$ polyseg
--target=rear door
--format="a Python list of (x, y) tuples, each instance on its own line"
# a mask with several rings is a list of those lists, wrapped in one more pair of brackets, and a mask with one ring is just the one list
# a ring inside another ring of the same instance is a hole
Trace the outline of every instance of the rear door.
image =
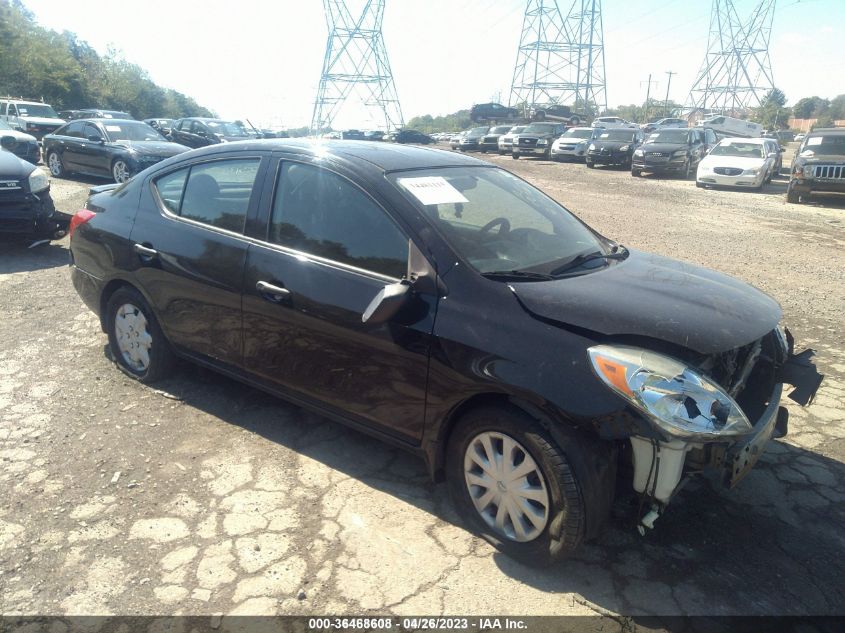
[(64, 168), (70, 171), (79, 169), (83, 169), (81, 159), (81, 147), (83, 139), (83, 134), (84, 124), (80, 122), (75, 122), (69, 124), (63, 128), (62, 134), (56, 135), (55, 139), (50, 141), (50, 150), (55, 149), (61, 157)]
[(131, 235), (136, 263), (135, 274), (140, 285), (146, 292), (171, 343), (188, 353), (226, 366), (239, 367), (242, 361), (241, 284), (248, 243), (243, 234), (246, 217), (257, 203), (263, 171), (268, 158), (262, 153), (249, 154), (238, 152), (234, 156), (207, 158), (169, 171), (153, 180), (151, 190), (143, 194), (146, 201), (137, 215)]
[(298, 160), (281, 160), (268, 184), (273, 183), (265, 204), (269, 218), (258, 234), (261, 239), (249, 246), (244, 278), (244, 364), (260, 378), (288, 395), (342, 417), (413, 444), (420, 444), (423, 428), (429, 348), (436, 300), (420, 299), (419, 310), (404, 321), (378, 325), (362, 323), (361, 316), (372, 299), (387, 284), (396, 282), (407, 270), (409, 237), (387, 210), (351, 180), (321, 164)]

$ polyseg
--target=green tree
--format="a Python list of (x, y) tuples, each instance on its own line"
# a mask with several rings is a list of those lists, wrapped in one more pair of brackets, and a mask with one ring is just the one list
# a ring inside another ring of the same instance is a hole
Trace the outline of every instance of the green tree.
[(816, 118), (825, 113), (831, 103), (826, 99), (815, 96), (801, 99), (793, 106), (792, 111), (795, 118), (803, 119)]
[(755, 109), (752, 118), (768, 129), (782, 129), (787, 127), (786, 123), (789, 116), (789, 109), (785, 108), (786, 100), (786, 95), (779, 89), (775, 87), (769, 91), (761, 104), (761, 106)]

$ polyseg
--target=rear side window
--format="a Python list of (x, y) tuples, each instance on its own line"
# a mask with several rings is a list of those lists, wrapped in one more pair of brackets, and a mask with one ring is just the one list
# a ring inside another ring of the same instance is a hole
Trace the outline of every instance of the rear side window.
[(166, 208), (176, 215), (212, 226), (239, 233), (243, 230), (251, 196), (260, 164), (260, 158), (216, 161), (197, 165), (167, 174), (156, 181), (155, 186)]
[(404, 277), (407, 269), (408, 239), (380, 206), (347, 180), (322, 168), (295, 163), (283, 163), (278, 187), (276, 191), (268, 239), (274, 243), (328, 259), (397, 278)]

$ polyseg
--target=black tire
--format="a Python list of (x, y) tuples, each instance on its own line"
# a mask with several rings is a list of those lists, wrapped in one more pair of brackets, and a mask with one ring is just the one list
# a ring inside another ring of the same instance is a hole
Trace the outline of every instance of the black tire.
[(631, 167), (631, 175), (634, 177), (641, 177), (643, 172), (639, 169)]
[(687, 180), (690, 178), (692, 171), (692, 164), (691, 160), (687, 160), (684, 170), (681, 175), (682, 179)]
[(587, 160), (585, 160), (585, 165), (586, 163), (587, 168), (593, 169), (595, 168), (595, 164), (591, 161)]
[(580, 118), (576, 116), (574, 116), (570, 118), (570, 124), (573, 126), (578, 126), (581, 122)]
[(793, 189), (792, 183), (788, 184), (786, 199), (787, 197), (787, 202), (793, 204), (797, 204), (801, 202), (800, 194)]
[(60, 154), (54, 150), (53, 150), (48, 153), (45, 162), (52, 176), (56, 178), (64, 177), (67, 173), (64, 167)]
[[(169, 343), (161, 329), (153, 312), (141, 294), (133, 288), (123, 287), (115, 291), (109, 298), (106, 308), (106, 327), (109, 343), (109, 348), (113, 359), (120, 369), (129, 376), (143, 383), (153, 383), (167, 376), (172, 370), (175, 359)], [(118, 310), (125, 305), (133, 305), (146, 320), (146, 329), (152, 340), (149, 352), (149, 364), (143, 369), (133, 368), (119, 347), (116, 329), (116, 321)]]
[(705, 184), (701, 182), (696, 180), (696, 187), (701, 188), (705, 188)]
[(514, 153), (511, 154), (513, 160), (514, 159), (516, 160), (520, 158), (520, 155), (515, 153)]
[[(461, 419), (451, 435), (447, 449), (446, 474), (451, 497), (459, 514), (474, 531), (503, 552), (525, 563), (537, 566), (551, 565), (573, 553), (584, 540), (587, 516), (582, 489), (564, 452), (537, 422), (520, 410), (512, 406), (489, 406), (472, 410)], [(541, 471), (549, 497), (548, 518), (543, 530), (532, 541), (518, 542), (497, 533), (482, 517), (473, 503), (464, 474), (464, 460), (468, 448), (476, 437), (485, 432), (501, 433), (515, 440), (530, 456)], [(590, 447), (582, 446), (574, 437), (569, 451), (589, 451)]]
[(506, 152), (502, 150), (498, 150), (498, 154), (501, 155), (505, 155), (506, 153)]

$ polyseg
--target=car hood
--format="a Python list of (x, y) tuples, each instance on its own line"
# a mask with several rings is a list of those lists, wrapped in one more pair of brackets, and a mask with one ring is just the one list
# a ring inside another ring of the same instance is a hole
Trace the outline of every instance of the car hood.
[(641, 145), (640, 149), (647, 153), (654, 152), (672, 152), (680, 150), (685, 150), (689, 148), (688, 144), (682, 143), (649, 143)]
[(710, 167), (730, 167), (742, 169), (748, 169), (759, 168), (765, 163), (765, 159), (757, 157), (740, 157), (721, 155), (708, 155), (702, 160), (701, 164)]
[(190, 148), (180, 144), (164, 141), (121, 141), (115, 144), (132, 149), (139, 154), (161, 156), (173, 156), (189, 150)]
[(560, 137), (555, 140), (555, 145), (562, 145), (560, 144), (570, 145), (585, 144), (590, 142), (590, 139), (585, 139), (574, 137)]
[(47, 125), (52, 125), (58, 127), (64, 125), (65, 121), (63, 119), (53, 118), (31, 117), (20, 117), (24, 124)]
[(35, 137), (29, 134), (15, 130), (0, 129), (0, 137), (5, 136), (11, 136), (15, 138), (18, 142), (31, 142), (36, 141)]
[(800, 160), (803, 164), (813, 164), (820, 163), (829, 164), (833, 163), (836, 164), (841, 163), (845, 164), (845, 156), (838, 154), (817, 154), (807, 155), (804, 151), (796, 157), (796, 160)]
[(0, 180), (22, 180), (28, 177), (37, 167), (19, 158), (14, 154), (5, 150), (0, 150)]
[(603, 149), (605, 148), (614, 151), (618, 150), (622, 147), (627, 145), (628, 146), (634, 145), (635, 141), (593, 141), (592, 143), (594, 144), (596, 149)]
[(608, 335), (635, 335), (661, 340), (705, 354), (719, 353), (750, 343), (775, 328), (781, 319), (781, 307), (769, 296), (749, 285), (720, 273), (657, 255), (631, 250), (629, 257), (596, 272), (547, 282), (511, 283), (514, 292), (526, 310), (542, 318)]

